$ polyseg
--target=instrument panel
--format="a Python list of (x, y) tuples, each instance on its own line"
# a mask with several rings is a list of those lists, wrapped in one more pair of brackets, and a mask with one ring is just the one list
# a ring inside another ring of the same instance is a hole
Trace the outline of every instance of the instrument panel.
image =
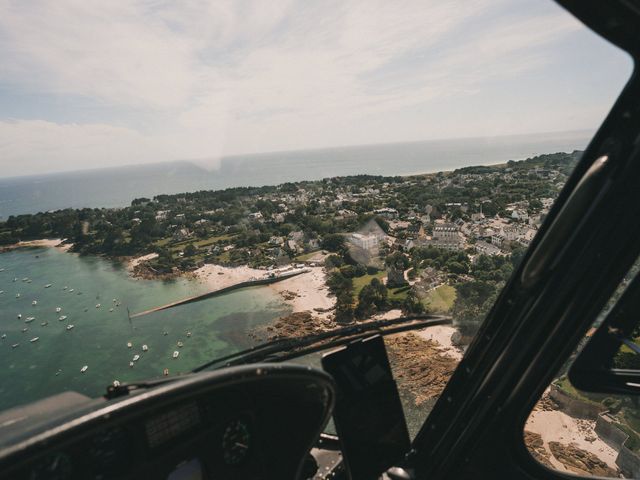
[(305, 458), (327, 421), (333, 404), (334, 392), (330, 378), (324, 373), (297, 366), (267, 365), (257, 374), (254, 366), (232, 368), (225, 371), (199, 374), (193, 378), (119, 401), (109, 401), (101, 408), (91, 408), (71, 420), (67, 418), (30, 437), (27, 444), (0, 451), (1, 478), (50, 479), (164, 478), (174, 480), (295, 478)]

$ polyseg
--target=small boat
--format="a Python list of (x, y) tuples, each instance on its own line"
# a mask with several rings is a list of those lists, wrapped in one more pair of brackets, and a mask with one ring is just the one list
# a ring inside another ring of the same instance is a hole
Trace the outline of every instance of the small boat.
[(166, 336), (168, 335), (168, 332), (167, 331), (163, 331), (163, 335)]
[(132, 348), (132, 344), (131, 342), (127, 342), (127, 346), (128, 348)]
[(0, 290), (0, 294), (3, 294), (5, 292), (2, 290)]
[(19, 343), (15, 343), (17, 344), (12, 344), (12, 348), (15, 348), (19, 346)]
[(70, 324), (66, 326), (66, 330), (68, 331), (74, 328), (74, 325), (72, 324)]
[(17, 317), (19, 319), (23, 318), (22, 317), (22, 314), (18, 314)]
[(132, 360), (133, 361), (135, 362), (139, 360), (140, 356), (141, 355), (136, 354), (136, 356), (135, 354)]
[(142, 351), (144, 352), (148, 351), (148, 347), (145, 343), (143, 346), (142, 344)]
[(174, 359), (178, 358), (179, 354), (179, 351), (174, 351), (172, 356)]
[(0, 268), (0, 272), (2, 272), (6, 270), (4, 268)]
[(2, 336), (0, 338), (2, 339), (6, 339), (7, 335), (6, 334), (2, 334)]
[(45, 288), (49, 288), (53, 285), (49, 283), (50, 284), (47, 284), (43, 287)]
[(30, 279), (28, 279), (26, 283), (32, 283), (32, 280)]
[(48, 321), (45, 321), (41, 323), (41, 326), (46, 326), (48, 325)]
[(113, 384), (114, 387), (118, 387), (122, 384), (117, 380), (118, 379), (114, 380), (112, 384)]
[(30, 316), (25, 319), (25, 323), (29, 323), (35, 320), (35, 317)]
[(116, 301), (118, 300), (114, 298), (112, 301), (114, 303), (118, 302)]
[(183, 346), (183, 342), (179, 341), (177, 343), (177, 347), (182, 348)]
[(63, 321), (67, 319), (68, 317), (66, 315), (62, 315), (59, 317), (59, 321)]
[(58, 376), (62, 371), (60, 368), (55, 374), (55, 376)]
[(70, 293), (74, 291), (74, 289), (72, 288), (70, 289), (69, 290)]
[(87, 371), (88, 367), (87, 365), (86, 365), (82, 367), (80, 371), (81, 373), (85, 373)]
[(131, 369), (134, 365), (134, 362), (132, 361), (129, 362), (129, 366)]
[(25, 277), (21, 279), (23, 280), (21, 281), (25, 282), (29, 280), (29, 278), (27, 277)]
[(110, 307), (109, 312), (113, 312), (114, 310), (115, 309), (111, 308)]
[(163, 374), (164, 376), (168, 376), (169, 374), (169, 370), (168, 368), (164, 368), (163, 370)]
[(67, 288), (69, 287), (65, 286), (64, 285), (63, 290), (67, 290)]
[(61, 307), (56, 307), (55, 311), (57, 312), (55, 313), (59, 313), (63, 310), (62, 309)]
[(14, 276), (13, 282), (17, 282), (18, 279), (15, 277)]
[(39, 339), (39, 337), (32, 337), (34, 338), (30, 339), (30, 342), (33, 343), (37, 342)]
[(101, 306), (101, 304), (97, 303), (99, 304), (96, 304), (95, 308), (100, 308)]
[(187, 337), (191, 337), (191, 335), (192, 335), (190, 331), (189, 331), (186, 333)]
[(32, 303), (33, 306), (36, 306), (37, 304), (37, 300), (33, 300)]
[(16, 298), (20, 298), (21, 294), (20, 293), (16, 293)]
[(24, 333), (28, 331), (28, 327), (26, 327), (22, 329), (22, 333)]

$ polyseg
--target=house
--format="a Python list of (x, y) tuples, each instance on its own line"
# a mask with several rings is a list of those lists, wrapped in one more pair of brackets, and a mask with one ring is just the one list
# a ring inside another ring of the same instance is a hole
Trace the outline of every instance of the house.
[(191, 237), (192, 234), (189, 230), (185, 228), (182, 228), (175, 231), (172, 237), (174, 241), (182, 241)]
[(449, 223), (450, 224), (438, 224), (434, 226), (432, 238), (428, 243), (431, 246), (452, 250), (457, 250), (461, 248), (462, 242), (457, 226)]
[(280, 236), (271, 236), (269, 240), (268, 239), (268, 244), (274, 246), (280, 246), (284, 244), (284, 238)]
[(398, 217), (398, 211), (393, 208), (385, 207), (373, 211), (375, 212), (373, 213), (387, 219), (394, 219)]
[(409, 225), (407, 229), (407, 236), (412, 239), (421, 239), (425, 237), (425, 233), (423, 225), (421, 222), (416, 222)]
[(479, 253), (492, 256), (500, 254), (500, 249), (496, 246), (492, 244), (482, 241), (478, 241), (475, 245), (476, 249)]
[(380, 242), (379, 238), (376, 235), (370, 234), (352, 233), (348, 241), (355, 246), (361, 248), (365, 250), (372, 250), (377, 249)]
[(248, 214), (248, 218), (251, 220), (262, 220), (263, 218), (263, 216), (261, 212), (252, 212)]

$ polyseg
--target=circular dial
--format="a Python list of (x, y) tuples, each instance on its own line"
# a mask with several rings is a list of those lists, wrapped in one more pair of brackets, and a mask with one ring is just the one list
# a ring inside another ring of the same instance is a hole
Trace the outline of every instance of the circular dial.
[(222, 449), (224, 462), (229, 465), (241, 465), (247, 457), (249, 452), (251, 441), (251, 437), (248, 425), (243, 420), (237, 419), (231, 421), (225, 428), (222, 439)]

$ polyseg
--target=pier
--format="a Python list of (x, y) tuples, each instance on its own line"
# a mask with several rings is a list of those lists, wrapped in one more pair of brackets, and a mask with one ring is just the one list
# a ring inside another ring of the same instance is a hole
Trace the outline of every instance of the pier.
[(253, 280), (249, 280), (211, 291), (166, 304), (161, 306), (130, 315), (130, 318), (134, 318), (144, 316), (159, 311), (203, 300), (227, 293), (243, 288), (272, 284), (281, 281), (309, 272), (308, 268), (281, 274), (276, 276)]

